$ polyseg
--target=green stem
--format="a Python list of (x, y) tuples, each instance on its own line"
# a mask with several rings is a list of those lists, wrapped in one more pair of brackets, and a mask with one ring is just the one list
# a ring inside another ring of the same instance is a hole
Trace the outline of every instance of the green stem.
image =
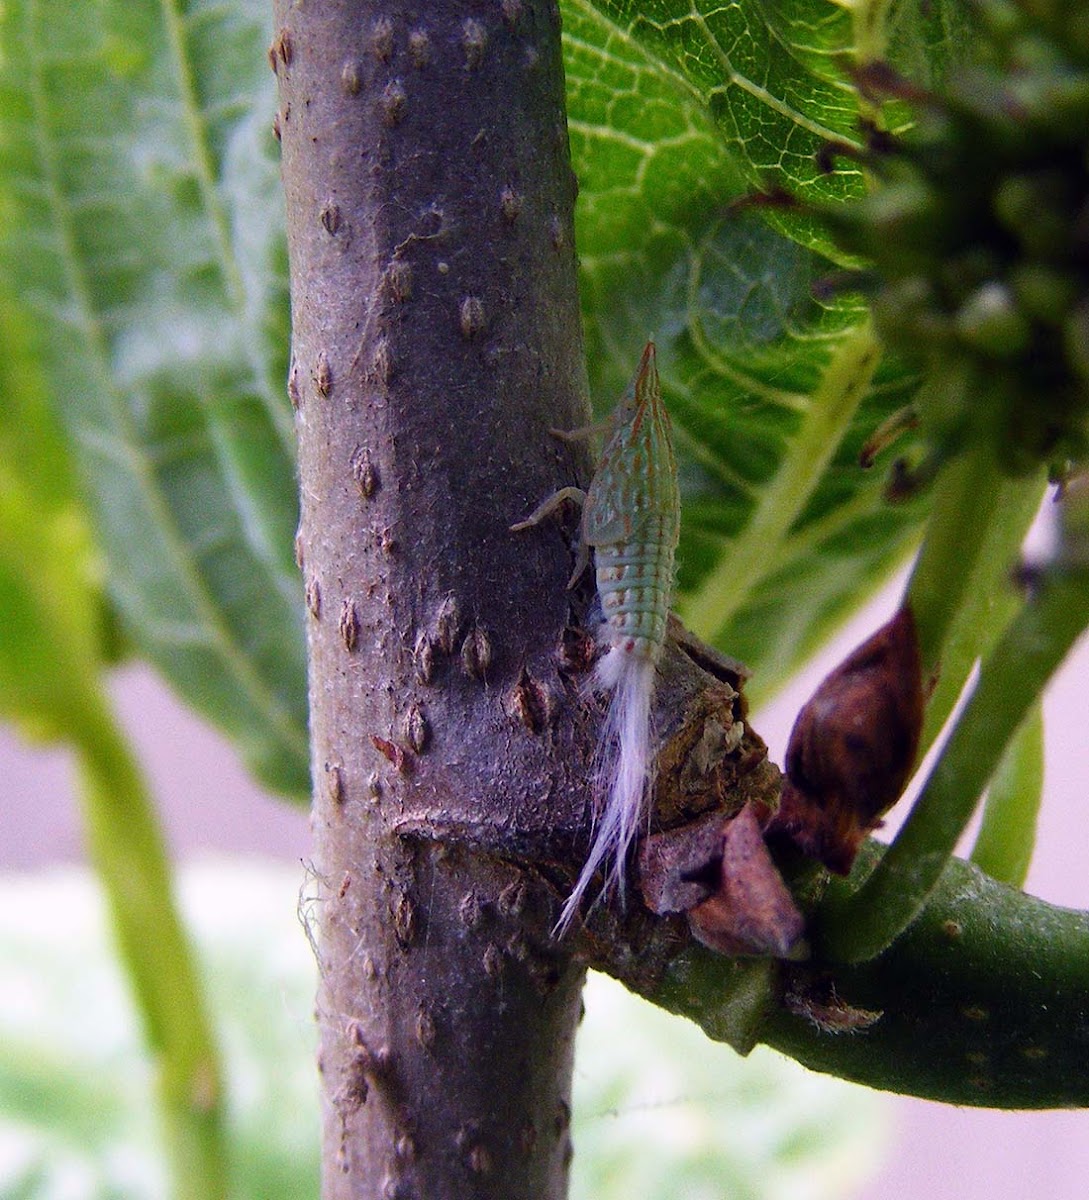
[(936, 485), (932, 512), (907, 590), (919, 637), (923, 680), (938, 676), (944, 648), (954, 623), (968, 596), (974, 568), (992, 522), (1004, 519), (998, 507), (1002, 481), (991, 447), (981, 439), (942, 469)]
[(1043, 792), (1044, 772), (1044, 741), (1042, 707), (1037, 703), (1008, 746), (989, 787), (981, 826), (970, 856), (971, 861), (993, 878), (1015, 887), (1021, 887), (1027, 875), (1035, 843), (1036, 825)]
[(766, 489), (749, 523), (730, 547), (723, 560), (681, 610), (681, 618), (695, 635), (712, 642), (778, 560), (778, 549), (809, 500), (836, 451), (869, 385), (880, 356), (880, 345), (868, 320), (844, 338), (831, 358), (808, 409), (772, 484)]
[(982, 666), (978, 682), (955, 726), (948, 742), (905, 823), (872, 875), (851, 895), (845, 885), (833, 886), (819, 913), (815, 935), (822, 954), (835, 961), (860, 962), (876, 956), (911, 923), (934, 888), (1011, 737), (1039, 697), (1045, 684), (1089, 621), (1089, 573), (1055, 568), (1043, 577), (1038, 595), (1027, 602)]
[(112, 715), (102, 703), (84, 709), (77, 737), (89, 850), (107, 897), (120, 952), (146, 1026), (147, 1040), (157, 1060), (161, 1110), (172, 1168), (174, 1200), (216, 1200), (227, 1195), (227, 1170), (219, 1060), (190, 945), (173, 902), (170, 869), (162, 837), (138, 767)]
[(953, 617), (942, 648), (939, 679), (928, 701), (918, 758), (922, 759), (950, 715), (975, 664), (990, 651), (1021, 605), (1021, 596), (1013, 583), (1012, 569), (1018, 561), (1021, 546), (1040, 505), (1047, 484), (1042, 472), (1030, 478), (1001, 481), (990, 513), (978, 512), (987, 521), (970, 576), (966, 578), (959, 610)]
[[(989, 879), (971, 864), (953, 859), (922, 914), (902, 937), (877, 959), (858, 965), (731, 959), (693, 943), (675, 956), (647, 998), (698, 1023), (713, 1040), (726, 1041), (745, 1053), (755, 1041), (766, 1043), (809, 1067), (884, 1090), (958, 1104), (1013, 1109), (1089, 1107), (1089, 914), (1053, 906)], [(848, 886), (857, 886), (881, 851), (873, 841), (864, 847)]]
[(881, 1014), (872, 1027), (836, 1034), (817, 1028), (803, 1001), (815, 977), (800, 966), (784, 968), (783, 995), (799, 994), (802, 1002), (770, 1008), (760, 1039), (812, 1068), (882, 1089), (957, 1104), (1011, 1109), (1089, 1106), (1089, 1017), (1084, 1000), (1089, 993), (1089, 914), (1051, 905), (989, 879), (971, 864), (953, 859), (920, 917), (881, 957), (856, 966), (831, 965), (817, 973), (817, 991), (846, 1006)]

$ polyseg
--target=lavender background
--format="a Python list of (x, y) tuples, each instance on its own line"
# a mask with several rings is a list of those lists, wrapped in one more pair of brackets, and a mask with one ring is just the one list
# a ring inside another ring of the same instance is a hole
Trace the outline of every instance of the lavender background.
[[(894, 1154), (860, 1200), (1023, 1200), (1027, 1195), (1052, 1200), (1082, 1200), (1089, 1192), (1089, 1112), (1006, 1113), (958, 1108), (896, 1098), (893, 1102), (897, 1132)], [(147, 668), (131, 667), (118, 672), (111, 686), (116, 706), (149, 777), (174, 855), (179, 859), (230, 850), (297, 861), (308, 857), (307, 814), (263, 794), (244, 772), (230, 746), (178, 704)], [(1089, 641), (1082, 640), (1044, 700), (1048, 766), (1036, 854), (1027, 889), (1054, 903), (1089, 909), (1089, 849), (1084, 832), (1089, 775), (1086, 732), (1089, 728)], [(64, 751), (28, 747), (0, 728), (0, 870), (23, 870), (84, 857), (68, 756)], [(893, 585), (782, 695), (753, 719), (780, 763), (795, 712), (825, 672), (895, 608), (897, 586)]]

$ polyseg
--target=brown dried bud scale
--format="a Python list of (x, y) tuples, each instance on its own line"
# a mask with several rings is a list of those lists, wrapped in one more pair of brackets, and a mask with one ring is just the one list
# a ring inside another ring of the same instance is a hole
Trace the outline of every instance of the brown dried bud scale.
[(315, 620), (320, 619), (322, 602), (320, 583), (317, 578), (312, 576), (306, 583), (304, 591), (306, 605), (309, 612)]
[(409, 35), (409, 51), (414, 65), (417, 69), (421, 69), (429, 64), (431, 56), (431, 45), (428, 33), (422, 29), (415, 29)]
[(352, 456), (350, 464), (351, 473), (357, 485), (361, 497), (365, 499), (371, 499), (377, 491), (380, 485), (379, 474), (368, 453), (363, 447), (358, 447)]
[(553, 707), (552, 699), (547, 689), (529, 674), (524, 665), (520, 670), (518, 678), (509, 695), (506, 706), (508, 713), (532, 733), (539, 735), (551, 720)]
[(436, 616), (435, 626), (436, 634), (435, 640), (445, 655), (451, 656), (457, 646), (462, 626), (462, 618), (458, 602), (454, 593), (449, 593), (440, 602)]
[(392, 20), (387, 16), (380, 16), (375, 21), (370, 32), (370, 46), (372, 53), (377, 60), (384, 63), (388, 62), (391, 58), (393, 46), (394, 28)]
[(511, 186), (507, 185), (501, 189), (499, 200), (501, 213), (507, 222), (513, 224), (521, 213), (524, 201), (524, 197)]
[(422, 630), (417, 636), (413, 651), (413, 660), (415, 677), (421, 684), (430, 685), (434, 677), (434, 648), (431, 640)]
[(863, 837), (879, 824), (881, 815), (899, 798), (914, 765), (923, 719), (923, 682), (917, 634), (912, 613), (905, 605), (895, 617), (850, 654), (820, 685), (798, 715), (786, 752), (786, 776), (780, 805), (767, 830), (785, 834), (803, 851), (837, 873), (848, 873)]
[(386, 283), (391, 298), (398, 303), (403, 303), (411, 299), (413, 292), (413, 270), (410, 263), (401, 259), (394, 259), (389, 265), (386, 272)]
[(467, 18), (462, 25), (461, 41), (465, 57), (465, 65), (467, 70), (475, 70), (480, 66), (484, 58), (487, 41), (487, 34), (482, 24), (473, 18)]
[(293, 40), (290, 32), (286, 27), (281, 29), (273, 43), (273, 47), (270, 53), (270, 59), (276, 57), (286, 67), (290, 67), (293, 60), (294, 52)]
[(417, 1014), (415, 1024), (415, 1035), (418, 1043), (424, 1050), (429, 1051), (434, 1047), (437, 1034), (436, 1024), (433, 1016), (427, 1009), (421, 1008)]
[(349, 60), (344, 63), (341, 73), (341, 82), (343, 90), (347, 95), (357, 95), (361, 88), (361, 81), (358, 62)]
[(320, 215), (320, 221), (327, 234), (333, 236), (339, 231), (341, 224), (341, 210), (335, 202), (329, 201), (322, 208)]
[(407, 895), (402, 893), (399, 897), (393, 911), (393, 920), (395, 936), (400, 946), (405, 949), (412, 944), (415, 939), (417, 931), (417, 915), (415, 905)]
[(386, 86), (380, 99), (379, 104), (383, 121), (388, 127), (394, 127), (400, 122), (404, 115), (407, 101), (407, 94), (403, 85), (399, 80), (391, 80)]

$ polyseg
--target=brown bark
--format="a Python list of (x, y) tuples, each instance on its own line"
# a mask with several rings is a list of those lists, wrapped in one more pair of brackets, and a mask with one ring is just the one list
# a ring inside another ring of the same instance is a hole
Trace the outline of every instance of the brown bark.
[(319, 1007), (325, 1115), (325, 1197), (562, 1197), (566, 1190), (570, 1072), (583, 969), (548, 934), (555, 915), (553, 891), (512, 863), (522, 857), (547, 862), (570, 841), (583, 813), (589, 735), (557, 649), (568, 618), (568, 550), (560, 524), (517, 538), (507, 528), (559, 484), (586, 480), (585, 454), (548, 437), (548, 426), (574, 427), (587, 419), (573, 245), (574, 180), (569, 164), (557, 6), (550, 0), (465, 3), (278, 0), (270, 61), (277, 70), (292, 287), (293, 355), (289, 391), (298, 408), (302, 517), (298, 546), (309, 610), (316, 898), (312, 907), (322, 978)]
[[(779, 777), (746, 724), (738, 669), (674, 628), (657, 684), (655, 724), (661, 738), (651, 905), (599, 906), (590, 925), (558, 944), (549, 933), (586, 850), (590, 766), (598, 714), (580, 687), (594, 652), (583, 625), (593, 580), (569, 592), (572, 529), (557, 520), (516, 536), (508, 528), (559, 486), (588, 482), (587, 452), (548, 434), (588, 422), (571, 221), (575, 188), (568, 157), (558, 12), (553, 2), (449, 3), (278, 2), (270, 61), (278, 76), (292, 290), (293, 358), (287, 389), (298, 411), (302, 520), (297, 546), (308, 606), (315, 849), (312, 918), (322, 980), (318, 1001), (324, 1097), (324, 1196), (559, 1200), (566, 1192), (572, 1051), (585, 960), (658, 999), (672, 958), (692, 941), (686, 910), (703, 903), (699, 939), (762, 952), (794, 942), (796, 919), (766, 852), (726, 853), (739, 839), (725, 823), (746, 805), (750, 824), (773, 809)], [(721, 1030), (737, 1047), (748, 1046), (770, 977), (742, 970)], [(736, 920), (725, 900), (740, 886), (759, 919)], [(708, 820), (709, 835), (692, 842), (685, 824)]]

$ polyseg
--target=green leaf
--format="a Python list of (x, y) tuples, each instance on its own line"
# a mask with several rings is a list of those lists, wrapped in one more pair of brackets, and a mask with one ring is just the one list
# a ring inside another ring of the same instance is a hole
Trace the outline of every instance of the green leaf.
[[(932, 514), (905, 593), (917, 627), (923, 678), (940, 679), (951, 666), (938, 700), (942, 707), (928, 715), (928, 735), (938, 732), (978, 655), (1012, 615), (1010, 578), (1029, 520), (1038, 507), (1044, 487), (1043, 472), (1013, 482), (1003, 476), (990, 445), (976, 445), (944, 465), (935, 483)], [(962, 626), (969, 615), (975, 626), (967, 631)], [(955, 652), (948, 663), (947, 647)]]
[(898, 4), (883, 0), (880, 6), (887, 10), (886, 42), (890, 61), (910, 79), (925, 87), (932, 87), (946, 78), (950, 67), (963, 60), (979, 32), (974, 5), (965, 4), (963, 0), (936, 0), (932, 3)]
[(927, 501), (892, 507), (883, 500), (884, 469), (865, 472), (857, 464), (858, 451), (872, 430), (909, 399), (917, 381), (902, 363), (881, 361), (864, 388), (846, 370), (864, 334), (865, 310), (856, 300), (817, 300), (814, 286), (838, 272), (818, 224), (799, 215), (738, 210), (730, 202), (755, 188), (781, 187), (805, 198), (830, 202), (861, 191), (861, 175), (851, 167), (822, 174), (815, 157), (827, 140), (858, 141), (859, 103), (846, 73), (856, 55), (871, 55), (883, 38), (884, 6), (862, 4), (856, 13), (812, 0), (772, 6), (749, 0), (727, 7), (667, 0), (642, 4), (599, 1), (565, 6), (565, 40), (572, 152), (580, 186), (577, 233), (592, 385), (602, 410), (618, 395), (648, 332), (658, 340), (660, 370), (678, 441), (684, 516), (679, 558), (679, 608), (697, 633), (714, 640), (754, 668), (757, 699), (771, 693), (905, 556), (917, 538)]
[(267, 40), (267, 6), (254, 0), (226, 5), (104, 2), (91, 7), (25, 0), (5, 6), (0, 17), (0, 269), (32, 320), (49, 389), (63, 416), (108, 565), (107, 586), (138, 648), (155, 662), (188, 701), (232, 734), (265, 784), (300, 796), (307, 791), (304, 654), (299, 581), (290, 557), (296, 512), (291, 414), (282, 385), (288, 336), (279, 188), (271, 132), (271, 76), (259, 47)]
[[(593, 77), (598, 89), (612, 89), (612, 101), (596, 124), (622, 130), (646, 120), (635, 87), (670, 97), (677, 112), (674, 123), (703, 126), (735, 166), (737, 176), (751, 186), (781, 187), (823, 197), (840, 197), (861, 191), (861, 172), (852, 168), (830, 174), (819, 169), (816, 154), (828, 140), (858, 142), (858, 104), (846, 73), (854, 40), (851, 17), (846, 9), (800, 0), (788, 5), (770, 5), (754, 0), (727, 5), (676, 0), (585, 0), (567, 5), (565, 27), (568, 46), (594, 46), (597, 69)], [(652, 90), (638, 77), (652, 75), (656, 82)], [(663, 140), (660, 128), (652, 141)]]
[[(949, 717), (976, 662), (989, 651), (1020, 607), (1021, 596), (1015, 580), (1015, 570), (1026, 534), (1039, 509), (1045, 486), (1041, 478), (1002, 480), (994, 506), (993, 519), (986, 523), (970, 580), (957, 582), (964, 592), (941, 649), (941, 664), (937, 682), (928, 700), (918, 758), (923, 758)], [(941, 592), (942, 555), (930, 555), (930, 565), (935, 574), (929, 590), (933, 593)], [(945, 514), (945, 525), (956, 527), (956, 509)], [(963, 555), (955, 565), (958, 572), (963, 569)], [(913, 574), (920, 579), (919, 565)]]

